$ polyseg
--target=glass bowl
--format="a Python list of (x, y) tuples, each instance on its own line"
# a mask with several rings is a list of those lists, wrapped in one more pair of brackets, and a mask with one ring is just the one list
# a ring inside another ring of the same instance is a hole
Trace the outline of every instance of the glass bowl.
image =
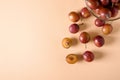
[(92, 9), (87, 5), (87, 1), (89, 0), (85, 0), (85, 2), (86, 6), (91, 13), (91, 14), (97, 18), (107, 21), (112, 21), (119, 20), (120, 18), (120, 9), (118, 12), (117, 16), (106, 19), (103, 19), (99, 16), (101, 15), (99, 15)]

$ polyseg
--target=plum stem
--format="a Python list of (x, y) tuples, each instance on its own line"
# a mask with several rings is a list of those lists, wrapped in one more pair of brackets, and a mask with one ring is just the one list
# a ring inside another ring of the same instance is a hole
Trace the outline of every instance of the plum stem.
[(87, 45), (85, 43), (85, 49), (87, 49)]

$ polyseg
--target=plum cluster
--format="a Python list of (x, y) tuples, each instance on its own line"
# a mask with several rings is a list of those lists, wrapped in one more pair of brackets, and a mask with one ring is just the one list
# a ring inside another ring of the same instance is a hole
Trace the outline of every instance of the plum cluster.
[[(77, 22), (80, 20), (88, 18), (91, 16), (91, 10), (96, 14), (99, 16), (95, 19), (94, 24), (98, 27), (102, 27), (101, 31), (102, 31), (103, 34), (107, 35), (111, 33), (113, 29), (113, 26), (110, 24), (105, 22), (108, 20), (112, 17), (114, 17), (118, 16), (118, 13), (120, 9), (120, 0), (85, 0), (87, 7), (83, 7), (79, 12), (73, 11), (72, 11), (68, 14), (69, 18), (69, 20), (73, 22), (69, 27), (69, 32), (73, 34), (75, 34), (79, 32), (81, 26)], [(81, 43), (85, 44), (89, 42), (90, 42), (90, 40), (93, 40), (94, 44), (98, 47), (102, 47), (105, 43), (105, 39), (101, 35), (97, 35), (92, 39), (91, 38), (90, 34), (89, 33), (84, 31), (80, 33), (79, 38), (78, 38)], [(85, 51), (82, 55), (82, 57), (85, 61), (90, 62), (94, 60), (94, 53), (91, 51)], [(78, 61), (80, 56), (79, 56), (75, 54), (70, 54), (66, 56), (66, 60), (69, 64), (73, 64), (77, 62)], [(62, 41), (62, 46), (67, 49), (71, 47), (73, 43), (72, 39), (71, 38), (65, 37)]]

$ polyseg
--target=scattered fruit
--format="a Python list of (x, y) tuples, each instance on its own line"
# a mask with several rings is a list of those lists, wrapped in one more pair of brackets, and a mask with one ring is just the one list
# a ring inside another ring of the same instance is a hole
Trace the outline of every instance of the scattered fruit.
[(67, 63), (72, 64), (76, 63), (78, 60), (78, 56), (75, 54), (70, 54), (66, 56), (66, 59)]
[(82, 32), (79, 37), (80, 42), (84, 43), (84, 44), (89, 42), (90, 40), (90, 35), (86, 32)]
[(85, 7), (81, 9), (80, 13), (83, 18), (87, 18), (91, 16), (91, 14), (89, 10), (88, 11), (87, 7)]
[(103, 34), (107, 35), (111, 33), (113, 29), (112, 25), (110, 24), (105, 24), (102, 29)]
[(74, 12), (70, 12), (69, 15), (69, 19), (73, 22), (75, 22), (79, 21), (80, 17), (80, 15), (78, 13), (73, 11)]
[[(120, 8), (120, 0), (85, 0), (86, 2), (87, 7), (82, 8), (80, 12), (80, 14), (77, 14), (79, 13), (73, 11), (69, 13), (69, 19), (73, 22), (75, 22), (69, 26), (69, 31), (72, 33), (77, 33), (79, 30), (79, 25), (75, 23), (79, 21), (81, 17), (86, 18), (90, 17), (91, 16), (90, 9), (92, 13), (96, 18), (97, 16), (97, 19), (95, 21), (95, 25), (98, 27), (102, 27), (102, 32), (107, 35), (111, 33), (113, 29), (112, 25), (107, 23), (105, 25), (105, 22), (111, 18), (111, 19), (117, 16), (118, 16), (118, 15)], [(98, 47), (102, 47), (105, 43), (105, 39), (100, 35), (96, 35), (98, 36), (95, 36), (93, 40), (94, 40), (94, 44)], [(72, 64), (76, 63), (79, 59), (78, 55), (74, 54), (70, 54), (66, 56), (66, 62), (70, 64)], [(93, 61), (95, 56), (94, 56), (93, 52), (89, 51), (85, 51), (82, 56), (85, 61), (89, 62)], [(79, 37), (80, 42), (85, 44), (89, 42), (90, 40), (90, 35), (86, 32), (82, 32)], [(73, 44), (73, 40), (69, 38), (64, 38), (62, 41), (62, 43), (63, 47), (67, 49), (71, 47)], [(115, 18), (118, 19), (120, 18)], [(114, 18), (113, 20), (115, 20)]]
[(94, 54), (90, 51), (85, 51), (83, 54), (83, 59), (88, 62), (90, 62), (94, 60)]
[(62, 46), (67, 49), (71, 47), (72, 43), (72, 40), (69, 38), (64, 38), (62, 41)]
[(105, 21), (97, 18), (95, 21), (95, 25), (98, 27), (102, 27), (105, 23)]
[(77, 33), (79, 30), (79, 25), (77, 24), (71, 24), (69, 27), (69, 31), (72, 33)]
[(95, 9), (99, 6), (99, 2), (96, 0), (86, 0), (86, 4), (89, 8), (94, 9)]
[(94, 39), (94, 44), (98, 47), (102, 47), (104, 45), (105, 41), (103, 37), (99, 35), (97, 35)]

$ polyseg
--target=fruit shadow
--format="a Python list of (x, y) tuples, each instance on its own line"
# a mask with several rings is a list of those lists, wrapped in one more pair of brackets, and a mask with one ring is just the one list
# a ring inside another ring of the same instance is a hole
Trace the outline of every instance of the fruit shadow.
[(116, 33), (119, 32), (120, 28), (119, 26), (120, 24), (115, 24), (117, 25), (113, 24), (111, 25), (113, 25), (113, 29), (112, 33)]
[(110, 45), (115, 42), (115, 38), (112, 36), (106, 36), (104, 37), (105, 39), (105, 45)]
[(72, 46), (74, 46), (78, 45), (78, 40), (75, 38), (71, 38), (72, 42)]
[(105, 58), (105, 53), (104, 55), (102, 51), (93, 51), (93, 52), (95, 56), (95, 60), (98, 60), (103, 58), (104, 56)]
[(79, 61), (77, 62), (79, 62), (83, 61), (83, 59), (82, 54), (77, 54), (78, 58)]

